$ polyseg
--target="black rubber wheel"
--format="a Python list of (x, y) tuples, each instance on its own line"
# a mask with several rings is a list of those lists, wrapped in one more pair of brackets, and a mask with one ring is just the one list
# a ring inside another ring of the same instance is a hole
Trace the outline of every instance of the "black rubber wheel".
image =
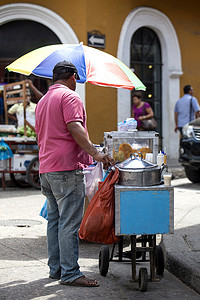
[(184, 166), (186, 175), (189, 180), (194, 183), (199, 183), (200, 181), (200, 170), (195, 170), (188, 166)]
[(39, 189), (41, 188), (40, 184), (39, 169), (39, 159), (38, 157), (34, 157), (30, 162), (27, 167), (26, 175), (27, 181), (32, 186), (37, 189)]
[(13, 183), (17, 186), (23, 188), (27, 188), (31, 186), (27, 181), (26, 178), (26, 174), (18, 173), (10, 173), (10, 177)]
[(109, 265), (109, 247), (105, 245), (103, 245), (100, 250), (99, 255), (99, 269), (100, 273), (102, 276), (106, 276), (108, 271)]
[(142, 293), (143, 292), (147, 291), (148, 281), (148, 273), (146, 268), (140, 268), (139, 273), (139, 289)]
[(156, 255), (155, 260), (156, 270), (156, 274), (159, 275), (163, 275), (165, 266), (165, 263), (163, 250), (161, 246), (156, 246)]

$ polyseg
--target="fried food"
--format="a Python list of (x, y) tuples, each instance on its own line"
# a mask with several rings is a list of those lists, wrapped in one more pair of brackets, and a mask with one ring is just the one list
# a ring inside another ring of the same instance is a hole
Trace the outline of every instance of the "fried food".
[(146, 153), (151, 153), (153, 152), (149, 149), (151, 148), (144, 147), (140, 149), (139, 152), (141, 152), (143, 157), (144, 160), (146, 156)]
[(114, 158), (115, 162), (121, 162), (125, 160), (124, 152), (123, 151), (119, 151), (115, 154)]
[(115, 161), (119, 161), (121, 162), (129, 158), (132, 153), (138, 153), (138, 154), (141, 158), (141, 153), (143, 157), (144, 160), (146, 156), (146, 153), (152, 153), (152, 151), (147, 147), (143, 147), (138, 150), (139, 149), (132, 149), (131, 145), (128, 144), (128, 143), (124, 143), (120, 145), (117, 153), (116, 154), (113, 150), (113, 156), (115, 160)]
[(136, 149), (132, 149), (132, 153), (138, 153), (138, 150)]
[(120, 145), (119, 150), (120, 152), (121, 150), (124, 154), (124, 159), (126, 159), (131, 156), (129, 155), (134, 152), (131, 151), (133, 151), (132, 147), (127, 143), (124, 143)]

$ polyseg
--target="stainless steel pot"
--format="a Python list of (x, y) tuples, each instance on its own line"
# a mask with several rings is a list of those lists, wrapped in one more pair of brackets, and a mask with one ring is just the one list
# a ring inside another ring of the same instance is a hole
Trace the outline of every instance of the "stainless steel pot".
[(120, 185), (131, 186), (148, 186), (157, 185), (161, 183), (161, 174), (165, 166), (158, 167), (160, 166), (157, 165), (152, 163), (145, 160), (141, 157), (141, 158), (132, 154), (131, 155), (128, 159), (123, 162), (119, 164), (116, 164), (116, 166), (119, 170), (119, 183)]

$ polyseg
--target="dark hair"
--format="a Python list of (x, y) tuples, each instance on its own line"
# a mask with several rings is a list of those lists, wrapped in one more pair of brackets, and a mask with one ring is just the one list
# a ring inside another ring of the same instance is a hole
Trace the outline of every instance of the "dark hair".
[(133, 97), (137, 97), (138, 99), (142, 99), (142, 95), (138, 92), (136, 92), (132, 95), (132, 99)]
[(75, 73), (57, 73), (53, 74), (53, 82), (54, 84), (57, 80), (62, 79), (68, 79)]
[(188, 93), (191, 89), (191, 85), (187, 85), (183, 88), (184, 94), (188, 94)]

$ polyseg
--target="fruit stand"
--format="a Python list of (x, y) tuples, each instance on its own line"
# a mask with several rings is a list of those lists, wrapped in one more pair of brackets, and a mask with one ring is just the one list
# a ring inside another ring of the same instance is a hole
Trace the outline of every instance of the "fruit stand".
[(29, 136), (27, 134), (28, 128), (34, 132), (35, 132), (35, 130), (33, 126), (26, 120), (26, 101), (31, 99), (31, 95), (29, 87), (29, 84), (24, 81), (20, 81), (20, 82), (11, 83), (11, 84), (4, 85), (4, 94), (3, 92), (4, 98), (4, 103), (5, 119), (5, 123), (8, 124), (8, 109), (11, 105), (23, 103), (24, 113), (23, 111), (24, 117), (24, 124), (23, 133), (25, 136)]
[[(21, 187), (25, 187), (32, 186), (39, 189), (40, 188), (39, 175), (39, 170), (38, 149), (36, 140), (36, 136), (34, 128), (26, 119), (26, 104), (27, 98), (29, 101), (31, 96), (30, 94), (29, 85), (24, 81), (8, 84), (4, 86), (4, 99), (5, 121), (6, 125), (0, 125), (0, 133), (2, 144), (6, 142), (6, 147), (10, 148), (12, 155), (8, 158), (4, 158), (4, 154), (6, 150), (4, 147), (0, 147), (1, 160), (0, 161), (0, 172), (2, 175), (2, 186), (4, 190), (6, 186), (5, 183), (5, 175), (6, 173), (10, 174), (10, 177), (14, 184)], [(8, 108), (12, 105), (17, 103), (23, 103), (24, 113), (24, 125), (17, 130), (14, 125), (8, 125)]]

